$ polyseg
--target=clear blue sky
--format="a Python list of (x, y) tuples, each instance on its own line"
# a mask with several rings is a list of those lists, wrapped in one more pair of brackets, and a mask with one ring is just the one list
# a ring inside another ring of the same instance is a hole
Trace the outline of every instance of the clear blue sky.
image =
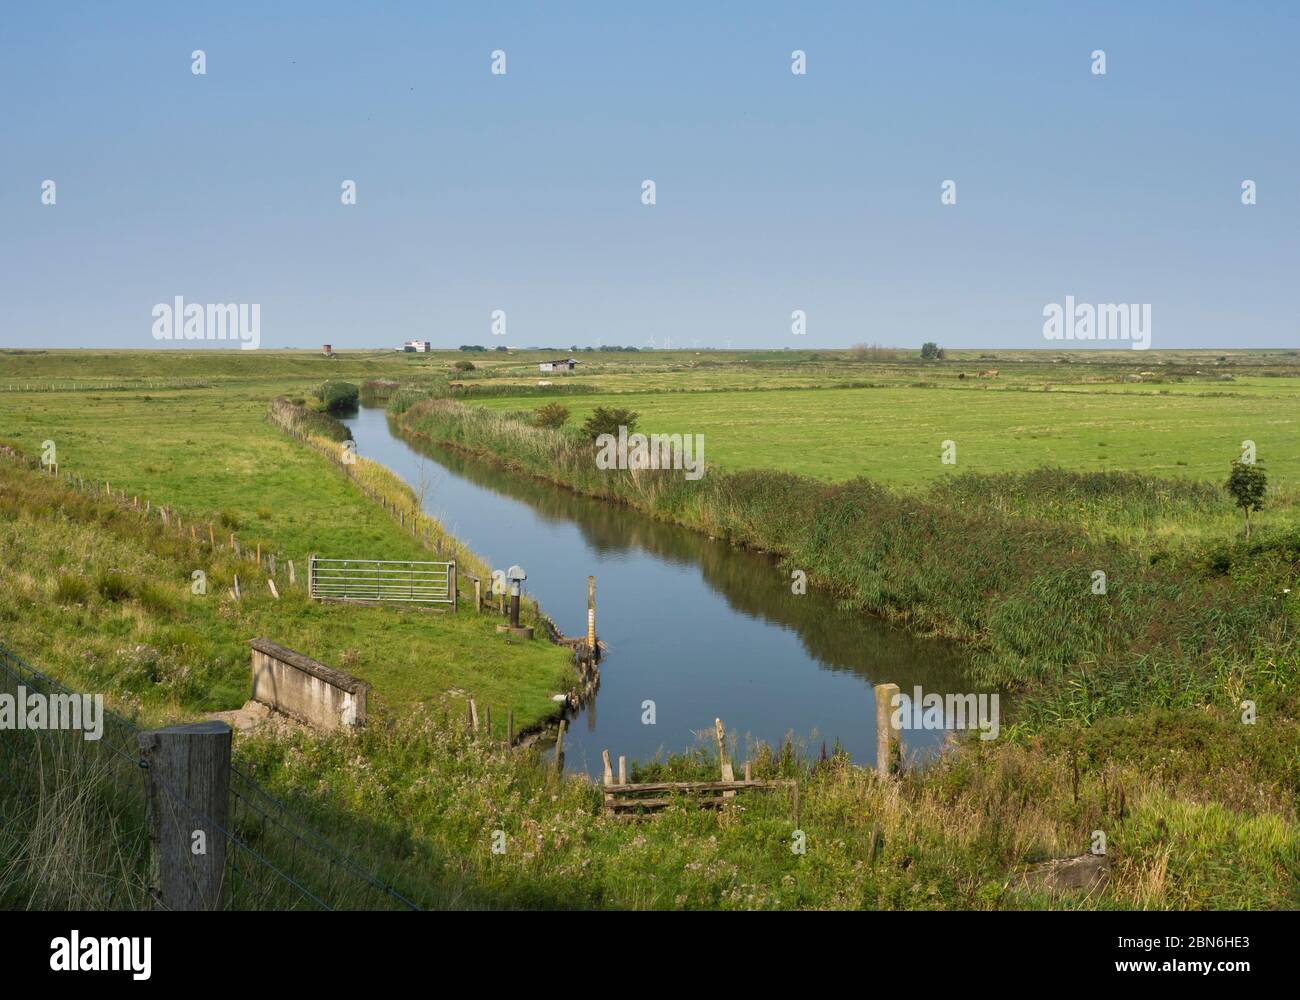
[[(379, 4), (11, 4), (0, 22), (0, 292), (3, 346), (151, 348), (152, 305), (169, 301), (261, 303), (263, 348), (390, 346), (405, 338), (491, 345), (489, 313), (507, 310), (509, 344), (675, 344), (815, 347), (855, 344), (1044, 347), (1042, 307), (1065, 300), (1152, 303), (1155, 347), (1294, 346), (1300, 343), (1300, 53), (1300, 3), (749, 4)], [(791, 310), (808, 312), (808, 337), (790, 335)], [(942, 180), (957, 181), (957, 206), (939, 204)], [(342, 180), (358, 182), (358, 205), (340, 204)], [(506, 50), (508, 74), (490, 75), (492, 50)], [(791, 75), (791, 50), (807, 51), (807, 75)], [(1241, 205), (1242, 180), (1258, 183), (1258, 205)], [(1107, 75), (1090, 73), (1090, 52), (1105, 49)], [(656, 181), (658, 204), (641, 205), (641, 181)], [(206, 51), (207, 75), (191, 74), (191, 50)], [(57, 182), (57, 205), (40, 204), (43, 180)]]

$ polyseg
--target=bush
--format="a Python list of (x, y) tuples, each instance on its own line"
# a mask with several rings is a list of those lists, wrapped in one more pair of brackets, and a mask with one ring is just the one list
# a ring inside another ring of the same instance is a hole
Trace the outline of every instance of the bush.
[(326, 411), (330, 413), (345, 412), (356, 408), (359, 400), (359, 389), (355, 384), (338, 380), (327, 380), (320, 387), (317, 393)]
[(535, 426), (549, 428), (558, 428), (564, 425), (570, 416), (570, 411), (565, 407), (557, 403), (548, 403), (538, 409), (533, 415), (533, 422)]
[(219, 514), (219, 523), (225, 528), (232, 531), (238, 530), (240, 526), (240, 522), (237, 515), (233, 512), (228, 510), (222, 510)]
[(454, 367), (457, 371), (467, 372), (476, 370), (476, 366), (472, 362), (465, 360), (462, 360), (455, 362)]
[(594, 442), (602, 434), (618, 435), (620, 427), (626, 427), (628, 435), (634, 431), (639, 414), (629, 409), (598, 406), (582, 425), (582, 432)]
[(945, 358), (946, 352), (934, 342), (926, 342), (921, 349), (921, 358), (924, 360), (941, 360)]

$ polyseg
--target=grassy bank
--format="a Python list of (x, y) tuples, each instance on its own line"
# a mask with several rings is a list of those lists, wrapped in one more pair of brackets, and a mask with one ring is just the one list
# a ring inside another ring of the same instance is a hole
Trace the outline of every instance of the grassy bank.
[[(104, 496), (100, 483), (85, 491), (0, 459), (0, 625), (5, 642), (32, 661), (39, 661), (71, 687), (105, 693), (111, 705), (127, 716), (148, 723), (194, 717), (201, 712), (238, 708), (248, 698), (250, 637), (265, 636), (371, 682), (377, 711), (440, 703), (453, 691), (455, 701), (471, 695), (496, 709), (493, 722), (504, 731), (505, 710), (514, 710), (518, 730), (534, 726), (555, 714), (552, 695), (569, 690), (573, 677), (570, 653), (543, 641), (504, 643), (489, 616), (476, 615), (469, 600), (457, 612), (315, 603), (306, 594), (306, 543), (279, 550), (276, 571), (278, 600), (268, 587), (270, 545), (264, 547), (262, 570), (248, 560), (258, 536), (213, 517), (216, 546), (210, 544), (206, 521), (162, 522), (157, 506), (146, 516), (127, 495)], [(362, 495), (365, 513), (354, 527), (392, 534), (393, 557), (427, 558), (422, 542), (396, 528), (383, 511)], [(324, 458), (302, 449), (316, 464), (320, 480), (360, 492)], [(192, 573), (205, 575), (205, 593), (194, 594)], [(362, 479), (382, 485), (384, 469), (375, 468)], [(287, 562), (296, 560), (297, 584), (288, 583)], [(230, 595), (236, 573), (242, 579), (240, 600)], [(228, 546), (230, 533), (242, 541), (239, 555)], [(274, 502), (275, 488), (262, 490), (263, 502)], [(456, 555), (473, 566), (472, 555), (456, 547)]]

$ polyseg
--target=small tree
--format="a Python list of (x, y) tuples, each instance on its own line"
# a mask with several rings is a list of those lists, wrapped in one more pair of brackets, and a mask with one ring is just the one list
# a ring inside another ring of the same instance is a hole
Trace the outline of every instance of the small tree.
[(582, 426), (583, 433), (594, 442), (602, 433), (617, 436), (620, 426), (626, 427), (628, 434), (633, 433), (639, 413), (626, 409), (597, 406)]
[(933, 360), (941, 358), (945, 355), (936, 342), (925, 342), (921, 349), (921, 358), (924, 360)]
[(1251, 530), (1250, 519), (1250, 511), (1262, 509), (1266, 485), (1266, 474), (1259, 464), (1248, 464), (1235, 459), (1232, 463), (1230, 475), (1225, 485), (1229, 493), (1234, 497), (1236, 504), (1245, 511), (1245, 537), (1249, 539)]
[(552, 402), (544, 405), (535, 411), (533, 418), (535, 426), (547, 428), (559, 428), (568, 420), (570, 413), (568, 409), (560, 404)]

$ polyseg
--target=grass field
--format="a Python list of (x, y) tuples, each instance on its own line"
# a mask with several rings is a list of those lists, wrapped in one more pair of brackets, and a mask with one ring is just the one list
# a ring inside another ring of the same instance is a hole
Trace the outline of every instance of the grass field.
[[(245, 736), (239, 750), (275, 793), (368, 843), (389, 872), (405, 872), (432, 905), (738, 908), (1300, 907), (1300, 725), (1296, 718), (1297, 553), (1296, 352), (1108, 352), (1059, 360), (1048, 352), (961, 352), (925, 365), (909, 352), (582, 352), (580, 372), (539, 390), (536, 360), (568, 352), (313, 355), (267, 352), (0, 352), (0, 438), (35, 456), (53, 439), (63, 468), (177, 509), (188, 522), (223, 518), (243, 541), (300, 561), (309, 551), (414, 558), (424, 550), (326, 457), (266, 420), (272, 399), (308, 395), (324, 377), (413, 381), (472, 404), (411, 410), (412, 426), (455, 435), (529, 474), (577, 477), (577, 489), (597, 488), (580, 451), (508, 418), (555, 397), (572, 411), (570, 427), (600, 403), (638, 410), (643, 431), (705, 434), (709, 492), (639, 487), (617, 498), (717, 535), (792, 553), (856, 607), (963, 637), (989, 677), (1035, 693), (1037, 716), (991, 747), (974, 740), (890, 785), (834, 756), (755, 750), (758, 775), (799, 777), (807, 857), (790, 852), (791, 813), (780, 797), (752, 797), (722, 817), (682, 808), (634, 828), (600, 816), (598, 789), (546, 767), (538, 755), (466, 740), (460, 690), (525, 723), (546, 716), (571, 671), (567, 652), (541, 642), (505, 646), (488, 619), (373, 608), (319, 608), (292, 591), (277, 601), (255, 586), (238, 605), (222, 596), (233, 564), (103, 501), (0, 461), (0, 635), (71, 686), (103, 690), (146, 723), (240, 704), (247, 678), (247, 638), (260, 633), (374, 682), (379, 721), (353, 739), (310, 733)], [(1110, 885), (1095, 897), (1049, 897), (1019, 883), (1024, 864), (1077, 851), (1101, 827), (1115, 859)], [(1240, 540), (1240, 519), (1220, 485), (1244, 438), (1254, 439), (1273, 486), (1252, 543)], [(707, 750), (636, 770), (640, 777), (699, 777), (717, 772)], [(1094, 564), (1111, 568), (1117, 600), (1082, 598)], [(214, 584), (206, 600), (188, 593), (189, 570), (210, 559)], [(0, 894), (27, 892), (32, 869), (0, 868)], [(1260, 725), (1241, 725), (1236, 706), (1247, 693), (1260, 704)], [(942, 440), (957, 441), (957, 467), (939, 463)], [(1068, 470), (1139, 471), (1139, 477), (1075, 475)], [(490, 852), (493, 830), (507, 832), (507, 854)]]
[[(131, 657), (147, 659), (180, 647), (209, 681), (155, 708), (174, 712), (236, 708), (248, 696), (248, 639), (259, 634), (372, 682), (379, 708), (438, 702), (449, 689), (472, 693), (481, 703), (514, 710), (519, 730), (554, 715), (553, 693), (566, 691), (572, 677), (569, 652), (542, 641), (507, 645), (496, 635), (492, 623), (463, 608), (460, 615), (356, 606), (319, 606), (285, 585), (284, 601), (275, 602), (244, 572), (246, 599), (236, 604), (225, 599), (228, 577), (202, 600), (189, 595), (190, 570), (211, 567), (206, 545), (191, 552), (189, 568), (150, 559), (140, 540), (151, 530), (143, 523), (114, 545), (74, 523), (53, 525), (6, 522), (5, 594), (28, 610), (9, 616), (8, 635), (29, 656), (69, 670), (70, 684), (88, 683), (113, 693), (113, 679), (139, 672)], [(156, 506), (169, 505), (187, 522), (214, 523), (220, 541), (235, 532), (244, 548), (276, 553), (281, 570), (291, 558), (304, 576), (308, 555), (423, 560), (430, 555), (330, 462), (266, 421), (269, 390), (225, 387), (158, 392), (0, 394), (1, 436), (36, 457), (44, 440), (55, 440), (61, 468)], [(163, 619), (143, 612), (137, 602), (57, 602), (47, 593), (52, 581), (69, 572), (86, 578), (121, 570), (136, 583), (161, 589), (170, 612)], [(488, 655), (498, 669), (481, 670)], [(142, 693), (158, 697), (156, 686)]]
[[(1259, 458), (1277, 482), (1295, 487), (1300, 477), (1300, 382), (1280, 382), (1227, 393), (1157, 393), (1075, 387), (1051, 391), (953, 387), (801, 390), (691, 394), (626, 393), (576, 396), (565, 402), (578, 422), (598, 406), (627, 406), (642, 415), (637, 428), (643, 432), (704, 434), (706, 459), (729, 469), (776, 468), (834, 482), (860, 475), (907, 488), (958, 472), (1011, 472), (1048, 465), (1083, 471), (1131, 470), (1149, 474), (1221, 480), (1247, 438), (1256, 442)], [(944, 440), (956, 442), (957, 463), (945, 466), (939, 459)], [(506, 398), (484, 401), (499, 410), (519, 409), (519, 402)]]

